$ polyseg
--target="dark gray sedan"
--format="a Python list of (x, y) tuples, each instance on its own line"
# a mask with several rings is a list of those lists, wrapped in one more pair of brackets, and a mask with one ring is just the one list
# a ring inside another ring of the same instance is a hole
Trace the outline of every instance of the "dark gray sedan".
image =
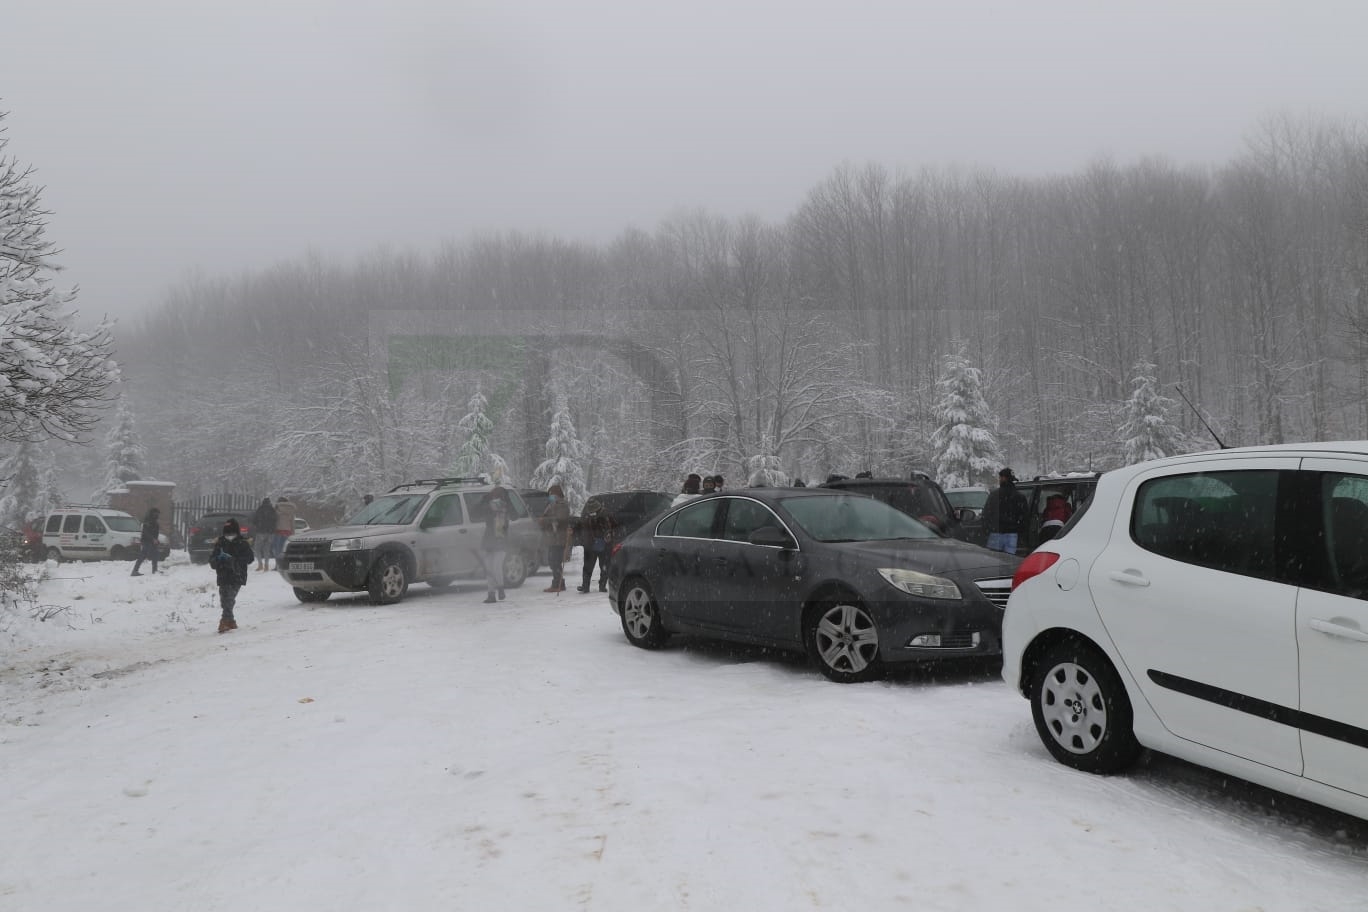
[(872, 680), (891, 664), (1001, 655), (1001, 620), (1018, 558), (942, 537), (909, 515), (868, 497), (823, 489), (753, 488), (695, 499), (646, 524), (617, 546), (609, 571), (609, 594), (629, 642), (653, 650), (678, 633), (806, 652), (828, 678), (842, 683)]

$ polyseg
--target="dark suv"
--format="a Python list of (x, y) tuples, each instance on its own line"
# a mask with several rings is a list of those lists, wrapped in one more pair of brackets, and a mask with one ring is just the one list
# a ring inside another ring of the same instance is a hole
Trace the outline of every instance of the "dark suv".
[(937, 482), (924, 472), (913, 472), (909, 478), (847, 478), (827, 482), (819, 487), (859, 493), (881, 501), (919, 520), (944, 537), (968, 541), (968, 535), (960, 522), (956, 511)]
[(649, 518), (662, 512), (671, 506), (674, 497), (667, 493), (651, 491), (628, 491), (624, 492), (607, 492), (593, 495), (587, 500), (583, 512), (584, 516), (602, 509), (612, 523), (614, 539), (620, 540), (637, 528)]
[[(193, 522), (189, 529), (186, 546), (191, 562), (198, 564), (207, 563), (215, 542), (222, 532), (224, 524), (230, 519), (237, 520), (244, 539), (251, 543), (258, 530), (252, 528), (251, 513), (232, 511), (220, 511), (206, 513)], [(273, 534), (274, 530), (267, 530), (267, 534)]]
[(1030, 554), (1040, 543), (1040, 531), (1047, 498), (1052, 493), (1059, 493), (1067, 500), (1072, 512), (1076, 512), (1089, 500), (1096, 489), (1099, 473), (1089, 471), (1042, 475), (1038, 475), (1029, 480), (1017, 481), (1016, 488), (1025, 496), (1027, 503), (1027, 517), (1026, 526), (1018, 537), (1017, 555)]

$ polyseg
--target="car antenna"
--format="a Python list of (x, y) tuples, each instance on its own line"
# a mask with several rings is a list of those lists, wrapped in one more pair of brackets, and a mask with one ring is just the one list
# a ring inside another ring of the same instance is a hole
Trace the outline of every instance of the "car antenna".
[(1194, 413), (1218, 445), (1218, 448), (1223, 450), (1229, 448), (1219, 437), (1214, 430), (1187, 396), (1184, 392), (1180, 384), (1175, 383), (1174, 387), (1184, 401)]

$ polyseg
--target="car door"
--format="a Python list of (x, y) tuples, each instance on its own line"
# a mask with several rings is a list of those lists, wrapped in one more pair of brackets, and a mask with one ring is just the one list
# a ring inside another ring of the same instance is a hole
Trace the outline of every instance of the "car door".
[(471, 537), (459, 493), (452, 492), (433, 497), (420, 520), (417, 541), (417, 560), (419, 577), (471, 574), (477, 565), (473, 549), (479, 546), (479, 540)]
[(1301, 682), (1300, 722), (1305, 777), (1361, 795), (1368, 795), (1368, 703), (1363, 698), (1368, 689), (1368, 462), (1340, 459), (1306, 459), (1302, 469), (1318, 473), (1325, 559), (1324, 564), (1313, 564), (1307, 583), (1298, 596), (1295, 633), (1300, 656)]
[(1209, 470), (1194, 472), (1190, 466), (1155, 470), (1135, 476), (1125, 492), (1109, 540), (1089, 570), (1089, 583), (1098, 612), (1122, 660), (1163, 725), (1176, 736), (1295, 774), (1302, 769), (1299, 733), (1287, 721), (1298, 705), (1298, 657), (1293, 631), (1298, 586), (1276, 581), (1275, 526), (1281, 472), (1295, 468), (1297, 459), (1256, 458), (1213, 463)]
[(110, 545), (110, 535), (109, 530), (102, 518), (95, 514), (85, 514), (82, 519), (83, 549), (89, 557), (96, 558), (108, 557)]
[(769, 642), (799, 642), (801, 608), (798, 581), (794, 579), (800, 560), (796, 550), (749, 543), (751, 533), (766, 527), (780, 530), (793, 537), (786, 524), (765, 504), (744, 496), (726, 497), (719, 541), (715, 541), (712, 562), (722, 597), (710, 605), (709, 624), (743, 637)]
[(680, 621), (691, 624), (705, 623), (712, 604), (722, 599), (722, 588), (711, 559), (715, 556), (714, 540), (716, 535), (715, 525), (720, 515), (721, 498), (710, 498), (688, 504), (670, 517), (666, 534), (656, 536), (653, 541), (655, 553), (648, 579), (656, 596), (663, 608)]

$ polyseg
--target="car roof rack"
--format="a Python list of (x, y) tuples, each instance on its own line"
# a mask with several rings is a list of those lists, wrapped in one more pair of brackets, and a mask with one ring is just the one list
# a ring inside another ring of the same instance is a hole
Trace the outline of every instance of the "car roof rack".
[(391, 489), (391, 493), (401, 489), (427, 485), (434, 485), (439, 487), (464, 484), (475, 485), (489, 484), (489, 479), (487, 475), (477, 475), (475, 476), (459, 476), (428, 479), (421, 479), (398, 485)]

